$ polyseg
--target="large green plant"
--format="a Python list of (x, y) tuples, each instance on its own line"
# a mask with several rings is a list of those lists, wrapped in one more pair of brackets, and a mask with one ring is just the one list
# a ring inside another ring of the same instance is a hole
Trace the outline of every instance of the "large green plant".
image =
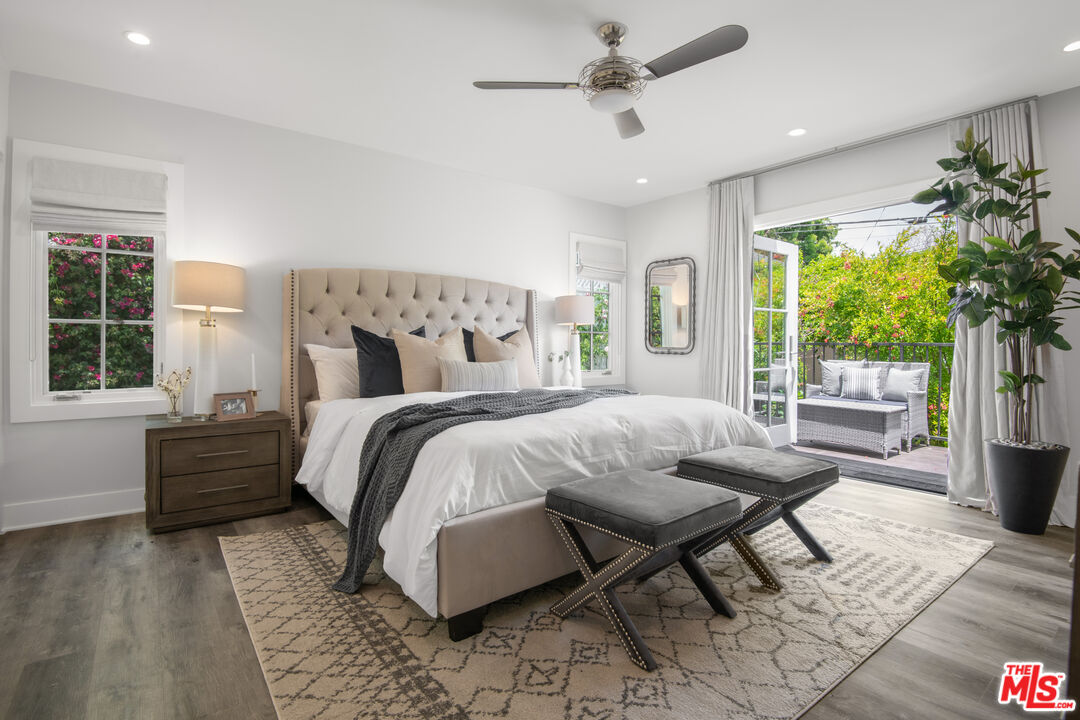
[[(1051, 195), (1035, 179), (1046, 171), (1017, 158), (1010, 172), (1008, 163), (996, 163), (984, 141), (976, 141), (970, 128), (963, 139), (955, 144), (960, 156), (938, 160), (938, 165), (948, 173), (929, 188), (915, 195), (912, 201), (922, 204), (939, 203), (931, 212), (955, 213), (959, 218), (980, 228), (983, 242), (970, 242), (959, 248), (956, 260), (938, 267), (939, 274), (952, 284), (948, 291), (951, 308), (947, 319), (951, 327), (962, 315), (973, 328), (993, 317), (997, 320), (997, 341), (1006, 347), (1007, 370), (998, 371), (1003, 381), (996, 391), (1008, 395), (1010, 441), (1031, 444), (1036, 385), (1046, 382), (1039, 374), (1039, 348), (1049, 345), (1060, 350), (1072, 349), (1059, 330), (1064, 321), (1059, 311), (1080, 307), (1080, 293), (1065, 289), (1066, 278), (1080, 279), (1080, 260), (1075, 253), (1059, 254), (1060, 243), (1042, 241), (1038, 220), (1037, 202)], [(1080, 234), (1066, 227), (1066, 233), (1080, 245)], [(1034, 229), (1025, 230), (1029, 220)]]

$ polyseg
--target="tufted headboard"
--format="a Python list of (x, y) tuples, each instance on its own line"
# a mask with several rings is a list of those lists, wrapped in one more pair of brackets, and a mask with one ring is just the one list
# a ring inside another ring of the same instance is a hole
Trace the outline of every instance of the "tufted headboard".
[(283, 347), (281, 409), (292, 420), (292, 473), (297, 472), (304, 447), (302, 442), (306, 428), (305, 403), (319, 398), (315, 375), (304, 344), (317, 344), (335, 347), (354, 347), (351, 331), (352, 325), (387, 336), (394, 328), (410, 331), (423, 324), (429, 338), (435, 338), (458, 326), (471, 330), (476, 325), (492, 335), (501, 335), (524, 325), (533, 341), (534, 362), (539, 368), (535, 291), (503, 284), (459, 277), (370, 269), (303, 269), (289, 271), (284, 277), (283, 298)]

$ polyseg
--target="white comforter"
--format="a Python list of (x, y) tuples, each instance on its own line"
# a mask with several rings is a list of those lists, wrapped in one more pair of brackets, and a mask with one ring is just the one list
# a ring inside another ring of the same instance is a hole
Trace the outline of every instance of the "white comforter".
[[(708, 400), (644, 395), (632, 395), (598, 399), (577, 407), (496, 422), (475, 422), (454, 427), (429, 440), (419, 453), (407, 486), (380, 534), (385, 570), (426, 613), (437, 615), (437, 535), (443, 523), (455, 517), (544, 495), (547, 489), (570, 480), (629, 467), (659, 469), (674, 466), (681, 457), (711, 449), (739, 444), (771, 448), (767, 434), (760, 426), (728, 406)], [(347, 521), (356, 488), (360, 453), (369, 428), (383, 414), (409, 404), (437, 402), (468, 394), (432, 392), (327, 402), (318, 412), (298, 478), (342, 523)]]

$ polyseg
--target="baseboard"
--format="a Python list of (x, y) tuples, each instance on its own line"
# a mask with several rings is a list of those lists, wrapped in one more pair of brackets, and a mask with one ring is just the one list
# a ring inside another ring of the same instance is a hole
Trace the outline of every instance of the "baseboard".
[(3, 506), (0, 520), (3, 524), (0, 533), (23, 529), (140, 512), (145, 510), (144, 488), (136, 488), (83, 495), (7, 504)]

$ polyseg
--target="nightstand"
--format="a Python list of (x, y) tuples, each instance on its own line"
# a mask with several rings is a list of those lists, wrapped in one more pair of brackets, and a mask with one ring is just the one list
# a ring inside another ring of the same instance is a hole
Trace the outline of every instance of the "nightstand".
[(224, 422), (184, 419), (179, 423), (168, 423), (163, 415), (147, 416), (145, 435), (146, 485), (146, 528), (156, 532), (209, 524), (269, 513), (287, 508), (291, 502), (291, 481), (288, 459), (290, 420), (282, 414), (272, 411), (260, 413), (256, 418)]

